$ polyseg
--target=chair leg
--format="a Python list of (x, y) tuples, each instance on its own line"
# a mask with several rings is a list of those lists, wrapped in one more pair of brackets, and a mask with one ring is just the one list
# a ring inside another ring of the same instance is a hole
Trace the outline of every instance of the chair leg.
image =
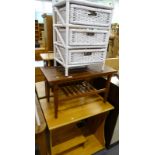
[(55, 112), (54, 110), (55, 114), (55, 118), (59, 117), (58, 116), (58, 86), (56, 85), (55, 84), (53, 88), (54, 100), (54, 104)]

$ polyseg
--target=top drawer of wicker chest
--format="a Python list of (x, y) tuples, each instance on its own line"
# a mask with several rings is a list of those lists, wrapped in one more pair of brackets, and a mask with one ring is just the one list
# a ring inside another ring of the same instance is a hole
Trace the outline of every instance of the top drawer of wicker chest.
[[(69, 23), (74, 24), (86, 25), (99, 26), (110, 26), (111, 22), (112, 14), (112, 10), (108, 9), (97, 8), (88, 6), (84, 6), (76, 4), (71, 4), (70, 6), (69, 19)], [(61, 15), (65, 22), (66, 20), (66, 6), (59, 8), (59, 11)], [(57, 19), (58, 23), (61, 23), (59, 19), (59, 18)]]

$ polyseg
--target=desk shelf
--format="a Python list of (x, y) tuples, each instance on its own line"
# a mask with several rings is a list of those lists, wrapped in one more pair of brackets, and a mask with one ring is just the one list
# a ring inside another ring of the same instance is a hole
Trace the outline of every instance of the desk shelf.
[[(89, 155), (96, 152), (97, 151), (105, 148), (105, 145), (100, 142), (98, 138), (99, 137), (96, 137), (95, 133), (91, 132), (90, 127), (89, 129), (88, 124), (83, 127), (77, 127), (77, 124), (73, 124), (60, 128), (57, 129), (52, 132), (52, 140), (53, 144), (51, 148), (52, 152), (52, 155), (62, 154), (65, 155), (76, 154), (85, 155)], [(59, 138), (58, 136), (59, 134)]]
[(82, 147), (86, 141), (86, 139), (79, 128), (74, 124), (73, 124), (66, 126), (62, 128), (59, 128), (53, 131), (52, 142), (53, 146), (52, 149), (52, 153), (53, 155), (62, 153), (63, 152), (71, 149), (75, 147), (81, 145)]

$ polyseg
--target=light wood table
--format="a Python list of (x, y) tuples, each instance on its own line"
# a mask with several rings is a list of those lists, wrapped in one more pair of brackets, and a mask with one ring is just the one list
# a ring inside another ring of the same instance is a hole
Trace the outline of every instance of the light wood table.
[(51, 154), (54, 155), (60, 154), (67, 155), (90, 155), (95, 153), (100, 150), (105, 148), (106, 141), (105, 143), (104, 127), (106, 118), (110, 110), (114, 109), (114, 107), (109, 103), (108, 102), (104, 103), (102, 99), (97, 95), (92, 95), (90, 96), (85, 96), (81, 98), (72, 99), (59, 104), (59, 117), (55, 120), (54, 103), (53, 98), (50, 98), (50, 103), (49, 101), (48, 103), (46, 99), (41, 99), (40, 102), (43, 111), (47, 124), (49, 133), (48, 136), (48, 143), (50, 144)]
[(41, 53), (40, 56), (43, 61), (44, 61), (45, 66), (51, 66), (51, 60), (55, 59), (54, 58), (54, 53), (50, 52), (48, 53)]

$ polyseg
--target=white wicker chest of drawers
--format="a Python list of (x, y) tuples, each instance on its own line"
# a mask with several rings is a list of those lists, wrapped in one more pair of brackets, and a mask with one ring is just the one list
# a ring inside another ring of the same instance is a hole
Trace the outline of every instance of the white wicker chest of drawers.
[(78, 0), (63, 0), (58, 2), (53, 5), (53, 29), (54, 51), (54, 65), (56, 65), (56, 62), (60, 63), (65, 69), (65, 76), (68, 76), (68, 72), (70, 68), (81, 66), (85, 66), (93, 64), (103, 63), (103, 70), (104, 68), (104, 64), (106, 56), (111, 24), (113, 8), (99, 4), (91, 2)]

